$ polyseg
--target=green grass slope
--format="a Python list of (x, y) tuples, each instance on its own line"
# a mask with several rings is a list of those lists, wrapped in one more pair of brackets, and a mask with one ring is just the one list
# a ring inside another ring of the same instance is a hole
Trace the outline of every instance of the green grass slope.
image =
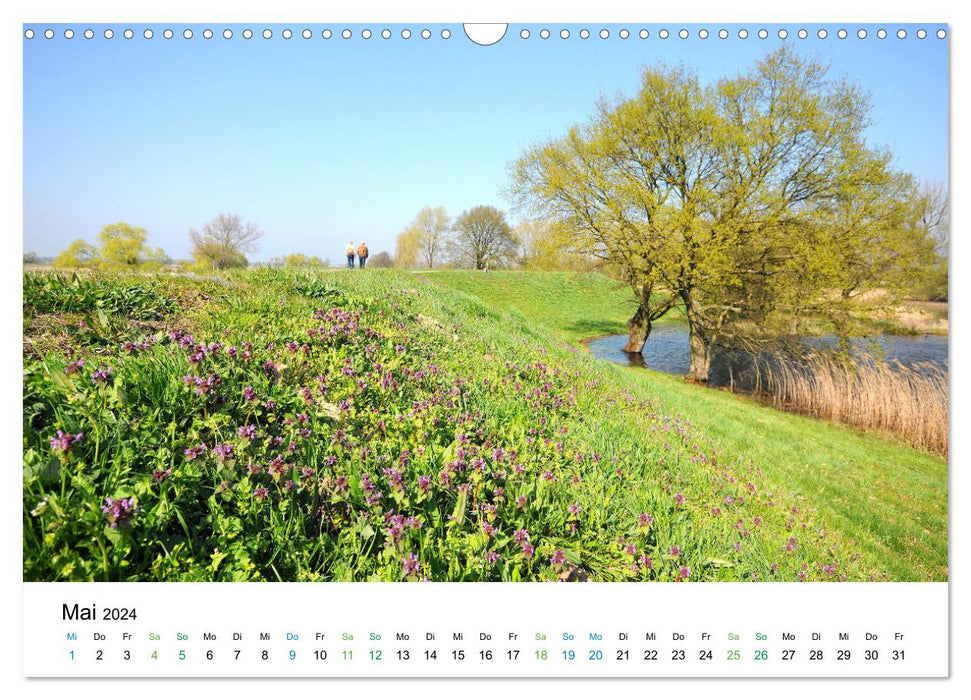
[(626, 332), (627, 321), (635, 309), (632, 295), (628, 286), (601, 274), (584, 273), (496, 271), (474, 275), (465, 270), (437, 270), (423, 275), (447, 287), (474, 295), (493, 307), (507, 311), (518, 310), (530, 323), (540, 323), (557, 337), (573, 344), (590, 337)]
[[(602, 363), (562, 341), (581, 336), (570, 316), (597, 321), (597, 293), (612, 306), (607, 280), (582, 276), (583, 301), (572, 301), (570, 276), (423, 275), (381, 270), (315, 272), (247, 271), (221, 279), (111, 275), (69, 284), (44, 277), (24, 282), (24, 576), (26, 580), (397, 580), (504, 581), (569, 579), (666, 581), (943, 580), (947, 575), (945, 463), (857, 432), (778, 413), (727, 395), (684, 385), (672, 378)], [(473, 287), (483, 279), (517, 303), (512, 307), (448, 287), (448, 279)], [(556, 304), (536, 297), (553, 288), (560, 290)]]
[[(882, 436), (874, 435), (841, 425), (777, 411), (740, 396), (690, 385), (674, 377), (644, 369), (615, 366), (589, 358), (615, 381), (688, 421), (726, 456), (758, 465), (774, 488), (787, 491), (817, 511), (826, 527), (834, 530), (893, 580), (946, 580), (948, 573), (948, 485), (946, 460), (910, 449)], [(433, 279), (442, 285), (476, 295), (494, 307), (518, 309), (530, 323), (542, 325), (561, 338), (577, 345), (585, 337), (581, 328), (595, 328), (599, 332), (624, 332), (622, 307), (630, 292), (605, 276), (564, 273), (480, 273), (451, 271), (433, 274)], [(578, 328), (575, 318), (588, 319)], [(606, 319), (599, 328), (593, 319)]]

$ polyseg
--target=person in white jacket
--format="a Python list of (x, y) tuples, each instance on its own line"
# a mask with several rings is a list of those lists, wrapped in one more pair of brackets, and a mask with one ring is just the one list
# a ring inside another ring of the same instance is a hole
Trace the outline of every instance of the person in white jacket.
[(345, 253), (347, 258), (347, 262), (348, 268), (353, 269), (355, 261), (355, 247), (353, 241), (349, 241), (347, 246), (345, 249)]

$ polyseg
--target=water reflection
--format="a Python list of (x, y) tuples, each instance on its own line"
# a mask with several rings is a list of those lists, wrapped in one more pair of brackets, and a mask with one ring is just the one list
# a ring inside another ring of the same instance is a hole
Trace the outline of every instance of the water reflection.
[[(652, 369), (674, 375), (683, 375), (688, 372), (690, 360), (687, 328), (679, 325), (662, 325), (654, 328), (641, 354), (626, 353), (622, 350), (629, 337), (625, 334), (608, 336), (592, 340), (587, 345), (593, 356), (619, 364)], [(946, 370), (948, 363), (948, 337), (940, 335), (898, 336), (880, 335), (865, 339), (855, 339), (852, 343), (856, 355), (861, 358), (878, 356), (887, 361), (895, 360), (918, 371), (928, 365)], [(713, 354), (709, 385), (719, 387), (730, 386), (747, 391), (755, 385), (753, 358), (749, 355), (717, 347)], [(802, 354), (818, 349), (834, 348), (837, 341), (835, 336), (801, 337), (789, 353), (794, 361)]]

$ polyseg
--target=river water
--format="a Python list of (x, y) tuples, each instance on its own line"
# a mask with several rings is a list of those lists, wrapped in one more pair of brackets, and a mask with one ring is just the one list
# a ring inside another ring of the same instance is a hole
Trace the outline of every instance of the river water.
[[(687, 327), (672, 324), (655, 326), (640, 355), (627, 353), (622, 350), (628, 339), (626, 334), (607, 336), (588, 341), (587, 345), (593, 356), (623, 365), (645, 367), (673, 375), (685, 375), (689, 368), (689, 345)], [(919, 372), (926, 366), (948, 370), (948, 337), (944, 335), (879, 335), (866, 339), (855, 339), (852, 343), (854, 354), (861, 358), (878, 356), (889, 362), (896, 361)], [(728, 386), (749, 391), (754, 385), (755, 378), (752, 357), (746, 354), (718, 348), (713, 353), (709, 386), (721, 387)], [(835, 336), (800, 337), (801, 346), (792, 356), (795, 361), (801, 353), (834, 347), (837, 340)]]

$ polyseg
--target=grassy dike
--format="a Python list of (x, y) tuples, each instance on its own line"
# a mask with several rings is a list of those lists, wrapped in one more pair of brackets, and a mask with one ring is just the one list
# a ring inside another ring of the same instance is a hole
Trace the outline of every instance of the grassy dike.
[(27, 275), (24, 280), (23, 515), (25, 580), (234, 581), (434, 580), (443, 581), (598, 580), (605, 581), (914, 581), (947, 579), (947, 479), (945, 462), (858, 431), (773, 411), (732, 395), (685, 385), (679, 379), (595, 360), (576, 345), (586, 333), (615, 331), (629, 312), (622, 288), (599, 276), (474, 273), (415, 274), (391, 270), (259, 271), (212, 277), (119, 274)]
[[(695, 431), (709, 438), (721, 455), (758, 466), (775, 489), (790, 493), (817, 512), (826, 528), (837, 531), (872, 564), (885, 572), (891, 580), (946, 580), (948, 575), (948, 488), (947, 461), (900, 445), (890, 439), (841, 425), (774, 410), (740, 396), (690, 385), (674, 377), (644, 369), (618, 366), (591, 358), (587, 359), (612, 382), (629, 388), (633, 394), (662, 404), (665, 411), (688, 420)], [(627, 287), (598, 274), (442, 271), (425, 276), (434, 283), (474, 295), (489, 305), (575, 346), (588, 336), (624, 332), (631, 302)]]
[[(425, 274), (449, 288), (472, 294), (495, 308), (512, 312), (519, 311), (527, 322), (541, 324), (556, 337), (577, 347), (583, 339), (626, 332), (626, 322), (634, 311), (634, 302), (628, 286), (604, 275), (596, 273), (530, 272), (492, 271), (478, 274), (463, 270), (443, 270)], [(679, 312), (672, 312), (656, 323), (680, 322), (684, 318)]]

